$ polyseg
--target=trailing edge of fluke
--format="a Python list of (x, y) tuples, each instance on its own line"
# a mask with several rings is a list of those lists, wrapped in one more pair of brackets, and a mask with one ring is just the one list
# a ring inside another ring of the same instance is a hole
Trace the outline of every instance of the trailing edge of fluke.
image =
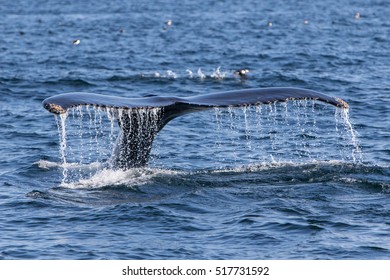
[[(108, 108), (119, 109), (130, 109), (126, 114), (117, 115), (119, 125), (121, 130), (111, 162), (114, 168), (125, 169), (140, 167), (147, 165), (153, 141), (158, 132), (171, 120), (181, 115), (193, 112), (205, 110), (216, 107), (238, 107), (254, 105), (268, 104), (276, 102), (285, 102), (289, 100), (315, 100), (323, 102), (345, 109), (349, 107), (346, 102), (338, 98), (328, 96), (319, 92), (305, 89), (295, 88), (262, 88), (258, 89), (250, 89), (230, 91), (193, 96), (184, 98), (155, 96), (140, 98), (128, 98), (88, 93), (77, 92), (61, 94), (48, 98), (43, 101), (44, 108), (55, 114), (65, 114), (69, 108), (86, 105)], [(154, 108), (161, 109), (159, 114), (153, 116), (153, 124), (142, 120), (151, 118), (139, 118), (140, 114), (148, 114), (148, 110), (135, 110), (138, 109), (152, 109)]]
[(348, 104), (340, 98), (328, 96), (320, 92), (298, 88), (257, 88), (253, 89), (237, 90), (186, 97), (171, 97), (157, 96), (138, 98), (128, 98), (81, 92), (76, 92), (61, 94), (48, 98), (43, 101), (43, 106), (49, 111), (55, 114), (61, 114), (66, 112), (69, 108), (82, 105), (91, 105), (101, 107), (107, 107), (128, 109), (133, 108), (149, 108), (164, 107), (178, 105), (185, 105), (194, 109), (198, 108), (223, 107), (235, 107), (253, 105), (267, 104), (275, 102), (284, 102), (290, 100), (304, 99), (311, 100), (316, 100), (330, 104), (340, 108), (349, 108)]

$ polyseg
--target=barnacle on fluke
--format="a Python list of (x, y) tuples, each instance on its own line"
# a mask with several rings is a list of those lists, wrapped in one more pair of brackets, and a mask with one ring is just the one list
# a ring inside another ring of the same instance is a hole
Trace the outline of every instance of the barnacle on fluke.
[(63, 109), (62, 106), (56, 104), (50, 103), (46, 103), (45, 105), (44, 103), (44, 108), (50, 112), (56, 114), (62, 114), (66, 112), (66, 109)]

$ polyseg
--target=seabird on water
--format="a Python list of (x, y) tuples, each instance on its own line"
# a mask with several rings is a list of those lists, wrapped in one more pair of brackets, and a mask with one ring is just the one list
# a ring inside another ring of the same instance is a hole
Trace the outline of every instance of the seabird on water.
[(359, 19), (361, 18), (361, 14), (358, 12), (356, 12), (354, 18), (358, 20)]
[(173, 23), (174, 22), (170, 19), (166, 21), (165, 24), (164, 28), (163, 29), (164, 31), (168, 30), (172, 25)]
[(246, 74), (250, 72), (249, 71), (248, 69), (240, 69), (235, 71), (234, 70), (234, 74), (239, 76), (243, 79), (246, 79), (247, 78)]

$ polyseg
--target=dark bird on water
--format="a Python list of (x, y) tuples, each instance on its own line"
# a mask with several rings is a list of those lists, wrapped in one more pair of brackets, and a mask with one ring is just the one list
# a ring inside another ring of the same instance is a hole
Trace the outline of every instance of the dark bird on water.
[(247, 78), (246, 74), (250, 72), (249, 71), (248, 69), (240, 69), (235, 71), (234, 70), (234, 74), (241, 77), (242, 79), (246, 79)]

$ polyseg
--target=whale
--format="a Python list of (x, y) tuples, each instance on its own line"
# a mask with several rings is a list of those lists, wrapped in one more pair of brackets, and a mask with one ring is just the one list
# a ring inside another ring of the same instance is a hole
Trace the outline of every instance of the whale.
[(144, 167), (148, 164), (153, 142), (157, 134), (167, 123), (175, 118), (185, 114), (207, 110), (214, 108), (221, 108), (253, 106), (278, 102), (286, 102), (290, 100), (314, 100), (332, 105), (342, 109), (348, 109), (349, 105), (343, 100), (337, 97), (332, 97), (317, 91), (302, 88), (282, 87), (272, 87), (270, 88), (256, 88), (219, 92), (186, 97), (160, 96), (151, 96), (135, 98), (131, 98), (84, 92), (73, 92), (60, 94), (47, 98), (43, 102), (43, 108), (54, 114), (66, 114), (69, 109), (80, 106), (91, 106), (116, 110), (115, 117), (120, 128), (120, 132), (117, 139), (111, 163), (114, 168), (126, 170), (132, 168)]

